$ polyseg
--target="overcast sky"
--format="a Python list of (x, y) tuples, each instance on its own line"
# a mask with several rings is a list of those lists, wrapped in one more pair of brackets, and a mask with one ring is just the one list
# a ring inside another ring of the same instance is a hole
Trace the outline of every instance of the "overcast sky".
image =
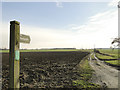
[(93, 48), (94, 46), (97, 48), (110, 48), (112, 39), (118, 36), (118, 13), (117, 2), (66, 2), (3, 2), (2, 5), (2, 30), (0, 34), (1, 35), (2, 33), (2, 46), (0, 47), (6, 48), (4, 47), (9, 48), (9, 26), (10, 21), (15, 20), (19, 21), (20, 23), (20, 30), (21, 34), (25, 34), (30, 35), (31, 39), (31, 43), (29, 44), (21, 44), (20, 47), (23, 48)]

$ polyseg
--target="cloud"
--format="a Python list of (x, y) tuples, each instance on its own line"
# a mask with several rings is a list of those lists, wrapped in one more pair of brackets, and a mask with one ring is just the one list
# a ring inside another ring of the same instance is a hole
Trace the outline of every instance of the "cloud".
[(63, 8), (62, 2), (56, 1), (56, 6), (60, 8)]
[[(100, 12), (98, 13), (93, 16), (89, 17), (87, 22), (81, 25), (73, 26), (71, 26), (71, 29), (75, 31), (77, 34), (79, 39), (81, 36), (85, 42), (82, 42), (87, 45), (89, 45), (93, 47), (92, 44), (96, 44), (96, 47), (110, 47), (112, 38), (114, 38), (118, 36), (118, 10), (117, 8), (113, 9), (113, 8), (106, 11), (102, 12)], [(86, 43), (86, 42), (87, 40), (89, 43)]]
[[(110, 9), (110, 10), (103, 12), (98, 13), (95, 15), (88, 18), (88, 22), (85, 23), (81, 25), (77, 25), (73, 24), (69, 25), (71, 28), (72, 29), (61, 30), (57, 29), (45, 28), (29, 26), (21, 24), (21, 34), (23, 34), (30, 35), (31, 39), (31, 43), (29, 44), (20, 44), (20, 47), (23, 48), (57, 48), (62, 47), (62, 48), (66, 47), (87, 48), (93, 48), (95, 43), (96, 48), (97, 47), (110, 47), (112, 39), (118, 35), (118, 14), (117, 9)], [(3, 23), (2, 34), (2, 47), (9, 47), (9, 24), (7, 23)], [(1, 36), (1, 32), (0, 34)]]
[[(73, 47), (72, 43), (69, 41), (74, 37), (70, 34), (74, 34), (73, 33), (68, 31), (55, 29), (46, 28), (36, 27), (26, 25), (22, 25), (21, 23), (20, 29), (20, 33), (22, 34), (29, 35), (31, 39), (31, 40), (30, 44), (22, 44), (21, 42), (20, 47), (21, 48), (30, 48), (34, 49), (39, 48), (48, 48), (63, 47)], [(10, 30), (9, 25), (8, 23), (3, 23), (2, 27), (2, 31), (0, 31), (1, 32), (0, 35), (2, 35), (2, 45), (1, 47), (5, 48), (9, 48), (9, 36), (10, 32), (9, 34)]]
[(8, 23), (2, 23), (2, 26), (1, 24), (2, 28), (0, 30), (1, 42), (0, 40), (1, 45), (0, 43), (0, 48), (8, 48), (9, 46), (9, 27)]
[(108, 6), (113, 7), (117, 7), (119, 0), (112, 0), (108, 5)]

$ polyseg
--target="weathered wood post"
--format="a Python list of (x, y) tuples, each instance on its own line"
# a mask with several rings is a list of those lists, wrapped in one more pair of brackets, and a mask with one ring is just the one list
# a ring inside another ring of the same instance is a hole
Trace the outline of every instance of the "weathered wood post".
[(20, 43), (30, 43), (30, 36), (22, 34), (20, 34), (20, 23), (17, 21), (11, 21), (10, 24), (10, 43), (9, 58), (9, 88), (14, 88), (15, 90), (20, 88), (19, 74), (20, 72), (20, 50), (19, 52)]
[(20, 62), (19, 58), (20, 60), (19, 56), (20, 58), (19, 49), (20, 34), (20, 23), (16, 21), (11, 21), (10, 24), (10, 47), (9, 56), (10, 54), (9, 59), (9, 88), (12, 88), (19, 89), (20, 85), (19, 82), (20, 84), (19, 80), (19, 76), (20, 66)]

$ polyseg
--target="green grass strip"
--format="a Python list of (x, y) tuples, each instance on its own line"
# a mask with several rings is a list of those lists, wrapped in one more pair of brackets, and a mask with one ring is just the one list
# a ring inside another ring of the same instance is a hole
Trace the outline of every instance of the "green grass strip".
[(108, 54), (114, 56), (116, 58), (118, 58), (118, 53), (119, 49), (113, 49), (115, 50), (111, 49), (98, 49), (101, 53)]
[(8, 50), (0, 50), (0, 53), (8, 53), (10, 51)]
[[(26, 50), (20, 50), (20, 52), (60, 52), (73, 51), (80, 51), (87, 52), (91, 52), (93, 50), (87, 50), (75, 49), (43, 49), (39, 50), (33, 49), (32, 50), (28, 49)], [(0, 50), (1, 53), (8, 53), (10, 51), (8, 50)]]
[(111, 64), (120, 66), (120, 60), (114, 60), (110, 61), (104, 61)]
[(80, 73), (80, 79), (78, 80), (73, 81), (73, 85), (76, 86), (76, 87), (81, 89), (86, 88), (94, 88), (92, 89), (96, 88), (100, 88), (100, 86), (94, 83), (91, 83), (90, 80), (92, 77), (92, 75), (93, 71), (88, 62), (88, 61), (87, 57), (86, 59), (82, 60), (80, 64), (80, 71), (81, 75)]
[(118, 59), (118, 57), (117, 56), (111, 57), (113, 56), (108, 56), (96, 53), (96, 57), (98, 57), (100, 59)]
[[(82, 51), (78, 49), (62, 49), (50, 50), (36, 50), (32, 49), (34, 50), (20, 50), (20, 52), (59, 52), (63, 51), (61, 52), (68, 51)], [(8, 50), (0, 50), (1, 53), (8, 53), (10, 51)]]

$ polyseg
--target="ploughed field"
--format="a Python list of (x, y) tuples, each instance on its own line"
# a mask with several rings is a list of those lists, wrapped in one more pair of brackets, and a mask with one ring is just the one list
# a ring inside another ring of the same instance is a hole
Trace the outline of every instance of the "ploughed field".
[[(90, 53), (86, 52), (76, 51), (72, 51), (70, 52), (22, 52), (20, 58), (21, 58), (20, 62), (20, 87), (23, 88), (72, 88), (74, 87), (72, 82), (73, 80), (77, 80), (80, 76), (80, 72), (79, 71), (76, 67), (82, 59), (84, 57)], [(9, 71), (9, 54), (7, 53), (2, 53), (2, 88), (8, 88), (8, 83), (9, 77), (8, 79)]]

